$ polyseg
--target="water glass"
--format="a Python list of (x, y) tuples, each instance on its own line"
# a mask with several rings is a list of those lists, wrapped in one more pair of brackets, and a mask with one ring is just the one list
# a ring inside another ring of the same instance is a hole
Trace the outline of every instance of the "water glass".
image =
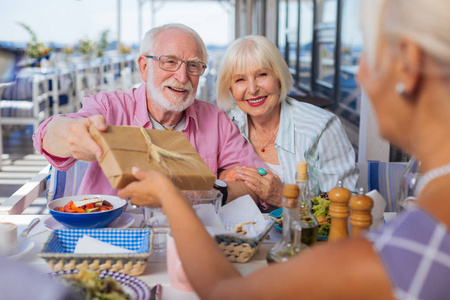
[(157, 252), (164, 252), (166, 248), (167, 239), (167, 235), (170, 231), (166, 216), (161, 208), (152, 208), (144, 207), (143, 209), (144, 223), (145, 227), (153, 229), (154, 233), (153, 246), (153, 250)]
[(421, 175), (420, 172), (420, 162), (416, 158), (412, 157), (402, 173), (400, 180), (400, 184), (397, 199), (397, 214), (404, 210), (415, 206), (416, 200), (415, 190)]
[(203, 205), (209, 205), (207, 204), (213, 205), (214, 209), (217, 213), (221, 205), (222, 201), (222, 193), (217, 190), (213, 189), (211, 190), (195, 190), (185, 191), (188, 200), (191, 205), (195, 209), (196, 206)]

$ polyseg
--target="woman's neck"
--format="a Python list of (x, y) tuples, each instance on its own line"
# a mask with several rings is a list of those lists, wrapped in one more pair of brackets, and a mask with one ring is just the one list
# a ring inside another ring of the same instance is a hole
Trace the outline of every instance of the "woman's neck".
[(270, 135), (278, 128), (280, 124), (280, 120), (281, 104), (278, 104), (270, 113), (270, 114), (264, 116), (254, 117), (253, 117), (249, 115), (248, 116), (249, 125), (251, 126), (262, 136), (266, 135)]

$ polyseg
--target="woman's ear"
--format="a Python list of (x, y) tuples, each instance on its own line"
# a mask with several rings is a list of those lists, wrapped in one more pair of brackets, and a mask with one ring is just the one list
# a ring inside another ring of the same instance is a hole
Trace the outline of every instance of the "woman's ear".
[(414, 94), (415, 96), (420, 87), (420, 83), (422, 76), (423, 66), (424, 60), (424, 56), (423, 52), (417, 43), (411, 40), (406, 38), (402, 38), (399, 42), (399, 59), (400, 63), (399, 72), (399, 80), (401, 81), (396, 84), (402, 87), (402, 91), (401, 96), (408, 98), (414, 98)]
[(140, 72), (141, 77), (145, 83), (146, 81), (147, 83), (148, 71), (148, 59), (146, 56), (141, 55), (138, 59), (138, 64)]

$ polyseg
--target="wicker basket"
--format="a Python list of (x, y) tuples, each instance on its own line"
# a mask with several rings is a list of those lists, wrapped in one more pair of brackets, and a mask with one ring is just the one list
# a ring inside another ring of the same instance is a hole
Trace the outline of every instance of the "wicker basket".
[[(69, 270), (85, 268), (98, 271), (105, 270), (123, 273), (134, 276), (142, 274), (146, 268), (148, 259), (151, 254), (153, 235), (152, 229), (107, 229), (78, 229), (56, 230), (50, 236), (39, 255), (48, 262), (53, 271)], [(136, 251), (136, 253), (118, 254), (73, 254), (78, 239), (84, 235), (88, 235), (104, 242)]]
[(232, 234), (234, 235), (223, 234), (215, 235), (215, 240), (219, 247), (227, 257), (229, 261), (234, 262), (245, 263), (249, 261), (255, 254), (259, 248), (268, 233), (273, 226), (275, 222), (271, 222), (269, 226), (259, 235), (257, 237), (251, 238), (242, 235)]

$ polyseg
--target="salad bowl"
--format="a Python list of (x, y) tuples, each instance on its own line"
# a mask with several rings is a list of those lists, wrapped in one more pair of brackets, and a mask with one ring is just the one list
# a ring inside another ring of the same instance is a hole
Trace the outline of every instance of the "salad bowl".
[[(79, 195), (75, 196), (65, 197), (51, 201), (46, 205), (54, 219), (69, 228), (102, 228), (107, 226), (120, 217), (125, 208), (127, 203), (127, 201), (116, 196), (106, 195)], [(88, 199), (98, 198), (100, 201), (105, 199), (104, 205), (98, 206), (100, 205), (94, 203), (94, 208), (85, 209), (87, 205), (83, 205), (84, 203), (93, 202)], [(102, 208), (109, 206), (109, 203), (112, 208)], [(71, 207), (75, 209), (66, 209)]]

